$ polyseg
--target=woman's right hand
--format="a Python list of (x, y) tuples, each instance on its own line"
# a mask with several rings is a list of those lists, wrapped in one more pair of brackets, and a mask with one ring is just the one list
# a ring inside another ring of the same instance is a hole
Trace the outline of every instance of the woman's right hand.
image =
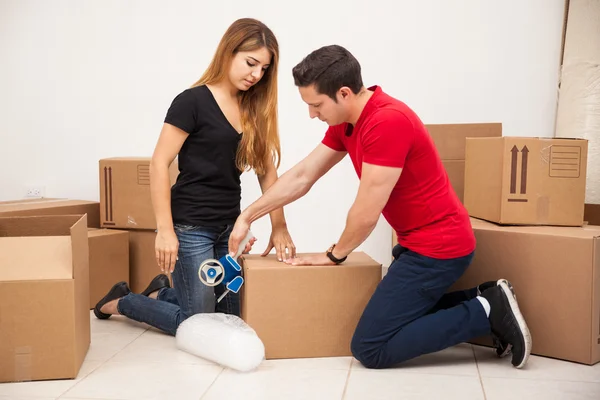
[(173, 229), (168, 231), (158, 231), (155, 242), (155, 253), (157, 262), (162, 272), (167, 273), (172, 273), (174, 270), (175, 264), (178, 258), (178, 249), (179, 245), (177, 237)]

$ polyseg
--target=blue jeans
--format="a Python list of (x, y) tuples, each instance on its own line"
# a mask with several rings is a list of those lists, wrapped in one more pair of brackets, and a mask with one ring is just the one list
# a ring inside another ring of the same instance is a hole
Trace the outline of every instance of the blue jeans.
[(118, 312), (131, 319), (148, 324), (171, 335), (175, 335), (179, 324), (194, 314), (219, 312), (240, 316), (240, 307), (239, 294), (230, 292), (217, 304), (216, 299), (226, 290), (223, 284), (213, 287), (206, 286), (200, 280), (198, 274), (200, 264), (207, 259), (211, 258), (218, 259), (227, 254), (229, 236), (233, 227), (232, 225), (226, 225), (215, 227), (201, 227), (176, 225), (175, 230), (179, 243), (178, 257), (172, 276), (174, 287), (161, 289), (156, 300), (142, 295), (130, 293), (118, 301)]
[(351, 350), (355, 358), (368, 368), (386, 368), (419, 356), (441, 350), (483, 335), (490, 334), (491, 330), (488, 318), (482, 305), (476, 298), (477, 288), (457, 292), (445, 293), (467, 269), (475, 253), (464, 257), (446, 260), (429, 258), (397, 245), (393, 249), (394, 259), (386, 275), (380, 283), (365, 309), (356, 328), (351, 344)]

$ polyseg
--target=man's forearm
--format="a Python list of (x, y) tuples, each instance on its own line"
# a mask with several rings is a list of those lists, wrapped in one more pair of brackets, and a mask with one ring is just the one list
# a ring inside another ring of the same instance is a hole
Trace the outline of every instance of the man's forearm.
[[(294, 201), (306, 194), (310, 188), (312, 184), (303, 174), (302, 165), (298, 165), (285, 173), (256, 201), (243, 211), (240, 217), (249, 223), (251, 223), (265, 215)], [(280, 216), (283, 218), (283, 211)]]
[(333, 251), (333, 255), (337, 258), (343, 258), (349, 254), (366, 240), (376, 226), (379, 218), (379, 214), (374, 214), (371, 210), (367, 210), (355, 204), (350, 210), (347, 217), (346, 226), (340, 238)]

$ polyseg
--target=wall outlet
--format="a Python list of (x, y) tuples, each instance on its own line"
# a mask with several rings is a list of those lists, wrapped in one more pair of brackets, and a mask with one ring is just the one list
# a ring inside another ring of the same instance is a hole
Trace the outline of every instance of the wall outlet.
[(36, 198), (45, 196), (45, 188), (42, 186), (30, 186), (29, 188), (28, 186), (26, 193), (26, 197), (32, 197)]

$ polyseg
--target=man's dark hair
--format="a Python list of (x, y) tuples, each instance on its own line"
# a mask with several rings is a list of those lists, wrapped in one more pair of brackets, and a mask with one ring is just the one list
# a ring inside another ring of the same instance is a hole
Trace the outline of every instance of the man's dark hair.
[(293, 75), (296, 87), (306, 87), (314, 84), (317, 91), (328, 96), (337, 102), (336, 93), (341, 87), (346, 86), (350, 88), (354, 94), (357, 94), (363, 86), (360, 64), (354, 56), (347, 50), (343, 47), (338, 45), (331, 45), (322, 47), (312, 52), (293, 68)]

